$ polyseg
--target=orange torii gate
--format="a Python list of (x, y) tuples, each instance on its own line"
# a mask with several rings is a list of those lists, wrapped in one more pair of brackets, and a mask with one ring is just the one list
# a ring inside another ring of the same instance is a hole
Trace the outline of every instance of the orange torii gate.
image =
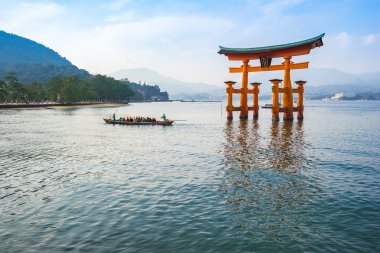
[[(298, 111), (298, 119), (303, 120), (303, 86), (307, 81), (295, 81), (299, 88), (293, 89), (291, 84), (290, 73), (290, 69), (301, 69), (308, 68), (308, 62), (296, 63), (291, 62), (291, 57), (296, 56), (309, 54), (312, 48), (323, 46), (322, 38), (324, 34), (310, 39), (297, 42), (279, 45), (253, 48), (228, 48), (220, 46), (219, 54), (223, 54), (227, 56), (230, 61), (242, 61), (243, 65), (240, 67), (229, 67), (229, 73), (242, 73), (242, 85), (240, 89), (234, 89), (233, 86), (236, 82), (230, 81), (224, 82), (227, 84), (228, 104), (226, 108), (228, 120), (233, 118), (233, 111), (240, 111), (240, 118), (244, 119), (248, 118), (248, 111), (252, 110), (254, 119), (258, 117), (258, 113), (259, 107), (258, 103), (259, 85), (261, 84), (256, 82), (252, 83), (253, 89), (248, 89), (248, 72), (275, 71), (284, 70), (284, 80), (275, 79), (271, 80), (273, 86), (272, 90), (273, 94), (272, 117), (275, 121), (279, 119), (279, 111), (284, 112), (283, 120), (293, 120), (293, 111)], [(232, 104), (232, 93), (240, 93), (240, 106), (235, 108)], [(285, 62), (280, 65), (271, 65), (272, 58), (283, 58)], [(278, 107), (278, 93), (283, 93), (283, 109)], [(293, 108), (293, 93), (298, 93), (298, 99), (297, 108)], [(249, 107), (247, 103), (249, 93), (253, 93), (253, 106)], [(248, 61), (260, 59), (260, 66), (250, 66)], [(279, 88), (279, 84), (283, 81), (283, 88)]]

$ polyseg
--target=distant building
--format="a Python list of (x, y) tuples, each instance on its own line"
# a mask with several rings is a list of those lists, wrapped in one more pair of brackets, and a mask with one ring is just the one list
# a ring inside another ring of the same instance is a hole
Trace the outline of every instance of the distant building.
[(331, 100), (350, 100), (350, 99), (355, 97), (355, 94), (351, 93), (338, 92), (340, 93), (336, 93), (332, 98), (331, 96)]
[(331, 96), (331, 100), (341, 100), (343, 98), (344, 94), (343, 92), (339, 92), (341, 93), (336, 93), (332, 98)]

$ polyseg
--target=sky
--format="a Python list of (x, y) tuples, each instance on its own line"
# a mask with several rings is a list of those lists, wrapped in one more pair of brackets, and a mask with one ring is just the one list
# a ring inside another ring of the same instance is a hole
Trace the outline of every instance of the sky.
[[(227, 47), (251, 47), (275, 45), (303, 40), (325, 33), (324, 47), (313, 49), (309, 55), (293, 58), (293, 62), (310, 61), (309, 68), (333, 68), (352, 74), (380, 71), (380, 0), (224, 0), (187, 0), (69, 0), (63, 1), (55, 0), (0, 0), (0, 30), (31, 39), (50, 47), (79, 67), (85, 69), (94, 74), (108, 74), (124, 69), (145, 67), (183, 81), (221, 84), (236, 74), (228, 74), (228, 67), (242, 64), (228, 61), (226, 56), (217, 54), (220, 45)], [(253, 61), (251, 65), (259, 64)]]

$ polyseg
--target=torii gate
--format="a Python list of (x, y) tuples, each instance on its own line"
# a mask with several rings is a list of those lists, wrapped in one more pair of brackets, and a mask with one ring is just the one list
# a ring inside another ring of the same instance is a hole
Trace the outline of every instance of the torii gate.
[[(228, 102), (226, 109), (228, 119), (232, 119), (233, 115), (233, 111), (240, 111), (240, 118), (244, 119), (248, 118), (248, 111), (252, 110), (254, 118), (257, 118), (259, 109), (258, 100), (259, 87), (260, 83), (252, 83), (254, 89), (248, 89), (248, 72), (275, 71), (284, 70), (284, 80), (274, 79), (270, 80), (273, 85), (272, 91), (273, 93), (272, 116), (274, 120), (279, 120), (279, 111), (284, 112), (283, 120), (293, 120), (293, 111), (298, 111), (298, 119), (303, 120), (303, 86), (307, 81), (295, 81), (299, 88), (293, 89), (291, 84), (290, 73), (290, 69), (301, 69), (308, 68), (308, 62), (296, 63), (291, 62), (291, 57), (296, 56), (309, 54), (312, 48), (323, 46), (322, 38), (324, 33), (316, 37), (302, 41), (279, 45), (253, 48), (228, 48), (220, 46), (219, 54), (223, 54), (227, 56), (230, 61), (242, 61), (243, 65), (240, 67), (229, 67), (229, 73), (242, 73), (242, 84), (241, 89), (235, 89), (232, 87), (236, 82), (230, 81), (224, 82), (227, 84)], [(240, 93), (240, 107), (234, 107), (232, 104), (232, 93)], [(280, 65), (271, 65), (272, 58), (284, 58), (284, 62)], [(282, 105), (283, 103), (283, 110), (280, 110), (278, 103), (278, 92), (283, 93)], [(253, 106), (249, 107), (247, 103), (248, 93), (253, 93)], [(298, 93), (298, 99), (297, 108), (293, 108), (293, 93)], [(260, 66), (250, 66), (248, 61), (260, 59)], [(283, 81), (283, 88), (279, 88), (279, 83)]]

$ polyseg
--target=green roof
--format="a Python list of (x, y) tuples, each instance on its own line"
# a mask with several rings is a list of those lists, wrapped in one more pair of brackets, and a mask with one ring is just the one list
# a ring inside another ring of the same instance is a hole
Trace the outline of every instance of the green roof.
[(283, 49), (288, 49), (304, 45), (311, 44), (318, 41), (319, 39), (321, 43), (320, 43), (319, 47), (323, 45), (322, 38), (325, 34), (324, 33), (320, 35), (306, 40), (290, 43), (278, 45), (268, 46), (263, 47), (245, 48), (230, 48), (219, 46), (220, 49), (218, 53), (220, 54), (237, 53), (243, 53), (241, 54), (248, 53), (260, 53)]

